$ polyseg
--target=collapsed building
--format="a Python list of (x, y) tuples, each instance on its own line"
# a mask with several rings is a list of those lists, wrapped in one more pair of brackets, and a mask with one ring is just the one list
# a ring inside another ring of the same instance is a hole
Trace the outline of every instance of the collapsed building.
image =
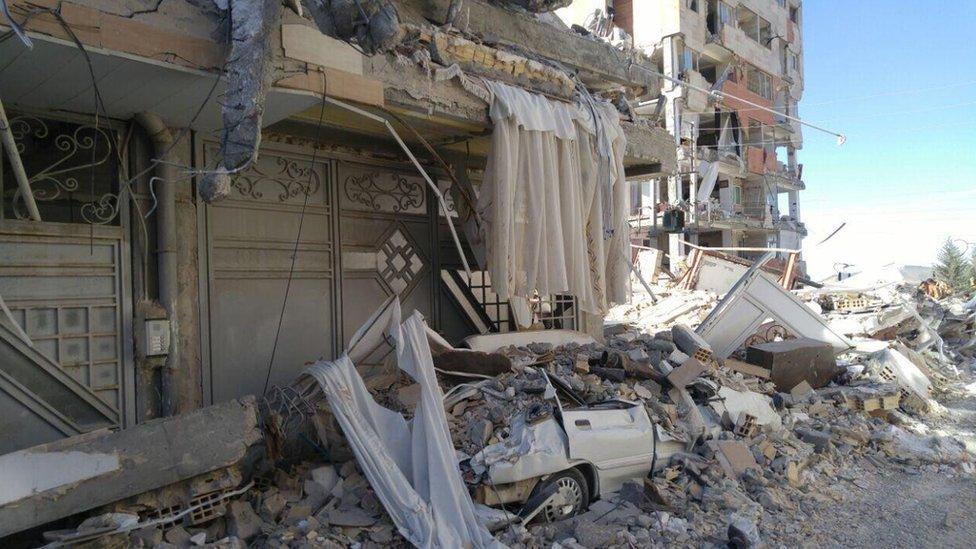
[[(467, 2), (447, 21), (450, 2), (374, 2), (362, 7), (378, 14), (361, 21), (357, 6), (311, 1), (290, 8), (274, 1), (128, 2), (110, 5), (97, 1), (7, 2), (12, 19), (31, 37), (32, 49), (8, 32), (0, 44), (3, 67), (0, 91), (28, 194), (21, 185), (4, 146), (0, 292), (11, 314), (3, 322), (21, 327), (34, 343), (30, 351), (14, 351), (11, 337), (4, 340), (4, 353), (14, 353), (23, 370), (5, 372), (23, 390), (5, 389), (5, 451), (99, 428), (123, 427), (265, 390), (292, 380), (309, 360), (337, 356), (369, 312), (391, 295), (424, 314), (431, 326), (455, 342), (472, 333), (516, 329), (507, 304), (510, 296), (530, 297), (524, 284), (503, 294), (476, 258), (486, 251), (477, 239), (478, 201), (492, 139), (498, 136), (492, 95), (526, 107), (511, 116), (525, 116), (538, 106), (559, 119), (558, 140), (575, 143), (579, 131), (605, 172), (585, 174), (588, 196), (561, 197), (553, 179), (545, 197), (532, 197), (532, 209), (559, 207), (559, 199), (580, 201), (566, 231), (581, 229), (594, 199), (603, 201), (590, 228), (613, 233), (614, 210), (610, 171), (620, 193), (625, 176), (673, 172), (675, 153), (665, 130), (608, 109), (605, 99), (654, 96), (661, 85), (648, 58), (620, 55), (609, 44), (573, 33), (529, 12), (478, 0)], [(566, 280), (565, 274), (538, 286), (540, 296), (521, 307), (523, 324), (599, 331), (606, 290), (592, 290), (581, 307), (573, 294), (606, 281)], [(574, 266), (587, 262), (586, 250), (576, 247), (565, 261)], [(552, 162), (566, 162), (581, 151), (556, 150)], [(588, 94), (586, 107), (574, 101), (578, 93)], [(541, 218), (536, 228), (561, 221)], [(620, 301), (619, 282), (610, 297)]]
[[(625, 0), (605, 3), (614, 9), (613, 23), (630, 35), (633, 47), (648, 54), (663, 71), (662, 98), (641, 102), (635, 110), (643, 116), (661, 120), (674, 138), (678, 152), (678, 171), (665, 177), (644, 178), (633, 186), (634, 224), (642, 244), (667, 251), (674, 259), (686, 256), (690, 248), (682, 242), (709, 247), (779, 248), (798, 251), (807, 231), (800, 218), (800, 193), (805, 187), (797, 154), (803, 143), (798, 107), (803, 91), (802, 3), (795, 0)], [(574, 3), (571, 19), (578, 23), (604, 2)], [(737, 254), (754, 260), (762, 253), (758, 251), (742, 251)]]
[(673, 247), (668, 272), (656, 257), (636, 264), (630, 240), (631, 181), (668, 178), (683, 186), (687, 146), (666, 118), (644, 117), (634, 105), (687, 106), (668, 98), (667, 60), (620, 46), (619, 33), (567, 27), (549, 12), (565, 2), (340, 2), (257, 0), (104, 3), (97, 0), (43, 4), (7, 0), (10, 30), (0, 42), (0, 98), (5, 108), (0, 265), (0, 432), (0, 535), (52, 546), (108, 542), (138, 546), (584, 546), (796, 542), (787, 520), (799, 508), (815, 505), (831, 475), (855, 459), (949, 467), (972, 475), (967, 448), (952, 437), (929, 434), (920, 422), (940, 409), (934, 398), (973, 355), (973, 300), (935, 301), (902, 282), (798, 292), (796, 263), (770, 268), (772, 252), (751, 261), (704, 249), (683, 268)]

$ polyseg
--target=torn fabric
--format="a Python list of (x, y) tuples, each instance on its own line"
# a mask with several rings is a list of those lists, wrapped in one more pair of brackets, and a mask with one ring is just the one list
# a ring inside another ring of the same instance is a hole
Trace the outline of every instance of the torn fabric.
[[(375, 313), (351, 340), (369, 347), (381, 337), (395, 347), (399, 367), (421, 386), (421, 394), (413, 419), (408, 422), (403, 416), (380, 405), (372, 398), (347, 353), (333, 362), (319, 361), (305, 372), (318, 382), (363, 472), (403, 536), (417, 547), (427, 548), (480, 547), (503, 547), (478, 521), (473, 504), (461, 478), (442, 403), (443, 395), (436, 380), (424, 322), (418, 311), (400, 325), (400, 303), (392, 297)], [(377, 328), (384, 328), (384, 333), (379, 334)]]
[(706, 203), (711, 195), (714, 189), (717, 180), (719, 164), (718, 162), (710, 162), (702, 160), (699, 166), (698, 171), (700, 179), (699, 186), (696, 198), (698, 203)]
[(585, 104), (560, 103), (509, 85), (487, 81), (493, 96), (490, 112), (494, 128), (485, 176), (476, 206), (485, 222), (482, 227), (488, 266), (495, 292), (503, 299), (532, 298), (534, 294), (571, 294), (577, 297), (581, 309), (597, 315), (606, 312), (609, 302), (625, 303), (629, 295), (627, 214), (630, 202), (623, 169), (623, 158), (626, 142), (615, 108), (607, 102), (587, 99)]

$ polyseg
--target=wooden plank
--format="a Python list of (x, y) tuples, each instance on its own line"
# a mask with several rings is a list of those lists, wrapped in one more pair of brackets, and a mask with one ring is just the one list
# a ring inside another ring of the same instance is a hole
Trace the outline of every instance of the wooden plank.
[(317, 28), (298, 24), (283, 24), (281, 31), (282, 45), (285, 57), (361, 76), (363, 75), (363, 55), (350, 45), (346, 43), (322, 34)]

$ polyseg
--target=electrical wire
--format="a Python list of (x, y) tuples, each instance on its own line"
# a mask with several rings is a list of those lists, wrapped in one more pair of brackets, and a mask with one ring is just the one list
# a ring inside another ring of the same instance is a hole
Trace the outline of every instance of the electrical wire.
[[(847, 102), (852, 102), (883, 97), (918, 94), (928, 92), (967, 86), (976, 85), (976, 80), (971, 81), (961, 82), (940, 86), (903, 90), (842, 98), (827, 101), (813, 102), (804, 102), (802, 106), (806, 107), (828, 105)], [(740, 109), (740, 112), (759, 110), (757, 109), (747, 108), (749, 109)]]
[(846, 226), (847, 222), (842, 222), (840, 226), (839, 226), (833, 231), (825, 238), (816, 244), (818, 246), (826, 242), (830, 239), (842, 229)]
[[(83, 56), (86, 62), (94, 93), (96, 106), (94, 114), (97, 128), (99, 112), (104, 113), (107, 119), (108, 115), (89, 54), (69, 23), (61, 15), (61, 2), (55, 8), (34, 8), (27, 13), (21, 23), (24, 28), (36, 15), (48, 14), (55, 18), (63, 30), (69, 37)], [(198, 107), (189, 121), (177, 135), (173, 142), (160, 156), (165, 157), (186, 137), (215, 92), (223, 73), (221, 66), (203, 102)], [(141, 209), (132, 186), (135, 181), (152, 171), (160, 163), (160, 159), (151, 159), (148, 166), (136, 174), (120, 182), (117, 200), (121, 202), (126, 195), (137, 212), (141, 214)], [(141, 251), (144, 277), (148, 270), (148, 230), (142, 216), (138, 215), (143, 230), (144, 244)], [(120, 146), (113, 131), (108, 132), (110, 146), (115, 149), (120, 172), (127, 172)], [(0, 44), (14, 35), (12, 30), (0, 36)], [(128, 143), (128, 135), (125, 142)]]
[(327, 75), (322, 71), (323, 83), (319, 116), (315, 131), (313, 151), (311, 158), (308, 181), (305, 189), (303, 202), (299, 218), (298, 230), (296, 237), (283, 299), (276, 330), (275, 337), (264, 383), (262, 394), (267, 392), (273, 367), (290, 290), (294, 274), (308, 200), (311, 193), (312, 185), (319, 148), (318, 146), (324, 119), (326, 105)]

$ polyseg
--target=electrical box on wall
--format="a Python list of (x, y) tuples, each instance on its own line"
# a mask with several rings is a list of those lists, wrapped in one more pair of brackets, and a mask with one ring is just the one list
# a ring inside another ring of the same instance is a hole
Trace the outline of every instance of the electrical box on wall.
[(149, 357), (154, 356), (167, 355), (169, 350), (170, 342), (170, 324), (169, 320), (164, 319), (162, 320), (148, 320), (145, 322), (144, 343), (145, 356)]

